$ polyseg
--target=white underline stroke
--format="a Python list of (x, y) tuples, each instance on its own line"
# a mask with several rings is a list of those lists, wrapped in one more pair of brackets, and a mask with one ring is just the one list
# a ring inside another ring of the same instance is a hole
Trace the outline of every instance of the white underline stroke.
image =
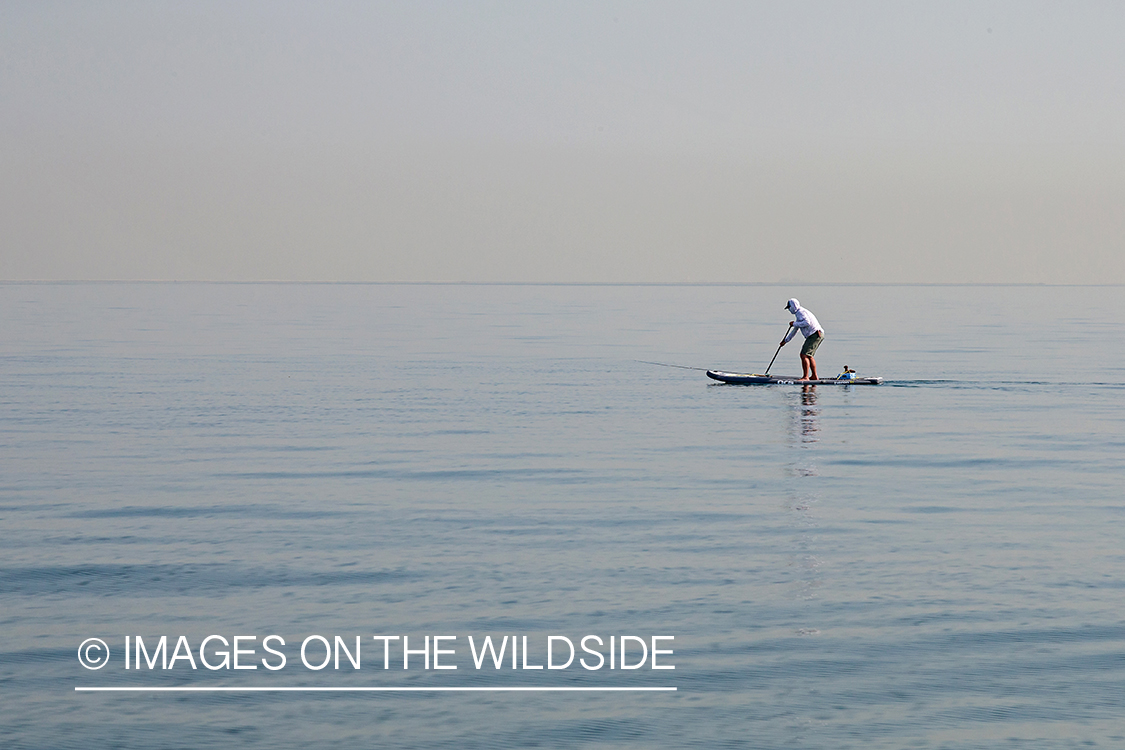
[(272, 687), (260, 686), (238, 687), (116, 687), (104, 686), (82, 687), (77, 686), (73, 689), (77, 692), (671, 692), (678, 691), (677, 687), (484, 687), (316, 687), (282, 686)]

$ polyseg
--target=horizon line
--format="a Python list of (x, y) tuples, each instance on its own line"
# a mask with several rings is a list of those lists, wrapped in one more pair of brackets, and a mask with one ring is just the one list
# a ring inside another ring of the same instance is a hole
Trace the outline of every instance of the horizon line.
[(351, 281), (329, 280), (286, 280), (270, 279), (248, 280), (180, 279), (27, 279), (23, 280), (0, 280), (0, 285), (160, 284), (271, 285), (346, 285), (369, 286), (632, 286), (656, 287), (673, 286), (700, 287), (774, 287), (781, 286), (844, 287), (891, 287), (896, 286), (941, 287), (1069, 287), (1093, 288), (1125, 286), (1125, 282), (1083, 283), (1023, 282), (828, 282), (794, 281), (747, 282), (733, 281), (466, 281)]

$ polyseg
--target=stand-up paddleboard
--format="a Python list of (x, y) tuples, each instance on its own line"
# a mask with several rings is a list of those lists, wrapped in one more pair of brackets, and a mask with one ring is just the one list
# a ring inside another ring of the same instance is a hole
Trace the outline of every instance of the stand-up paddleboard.
[(727, 384), (748, 385), (876, 385), (883, 384), (883, 377), (863, 377), (831, 379), (822, 379), (801, 381), (797, 377), (773, 376), (754, 374), (742, 374), (711, 370), (706, 370), (707, 377)]

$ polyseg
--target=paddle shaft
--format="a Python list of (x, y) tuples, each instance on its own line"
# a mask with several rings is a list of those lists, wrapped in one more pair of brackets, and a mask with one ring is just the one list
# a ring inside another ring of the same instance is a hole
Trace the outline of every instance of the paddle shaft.
[(775, 360), (781, 349), (784, 345), (784, 339), (779, 346), (773, 357), (770, 362), (765, 372), (765, 375), (768, 375), (770, 369)]

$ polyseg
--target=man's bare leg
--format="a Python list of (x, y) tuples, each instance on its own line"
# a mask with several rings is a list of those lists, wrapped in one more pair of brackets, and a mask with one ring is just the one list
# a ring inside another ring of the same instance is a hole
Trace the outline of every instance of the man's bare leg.
[(806, 359), (808, 359), (808, 365), (812, 380), (819, 380), (816, 367), (815, 358), (810, 356)]
[(811, 358), (803, 354), (800, 357), (802, 365), (802, 376), (799, 380), (808, 380), (810, 372), (810, 364)]

